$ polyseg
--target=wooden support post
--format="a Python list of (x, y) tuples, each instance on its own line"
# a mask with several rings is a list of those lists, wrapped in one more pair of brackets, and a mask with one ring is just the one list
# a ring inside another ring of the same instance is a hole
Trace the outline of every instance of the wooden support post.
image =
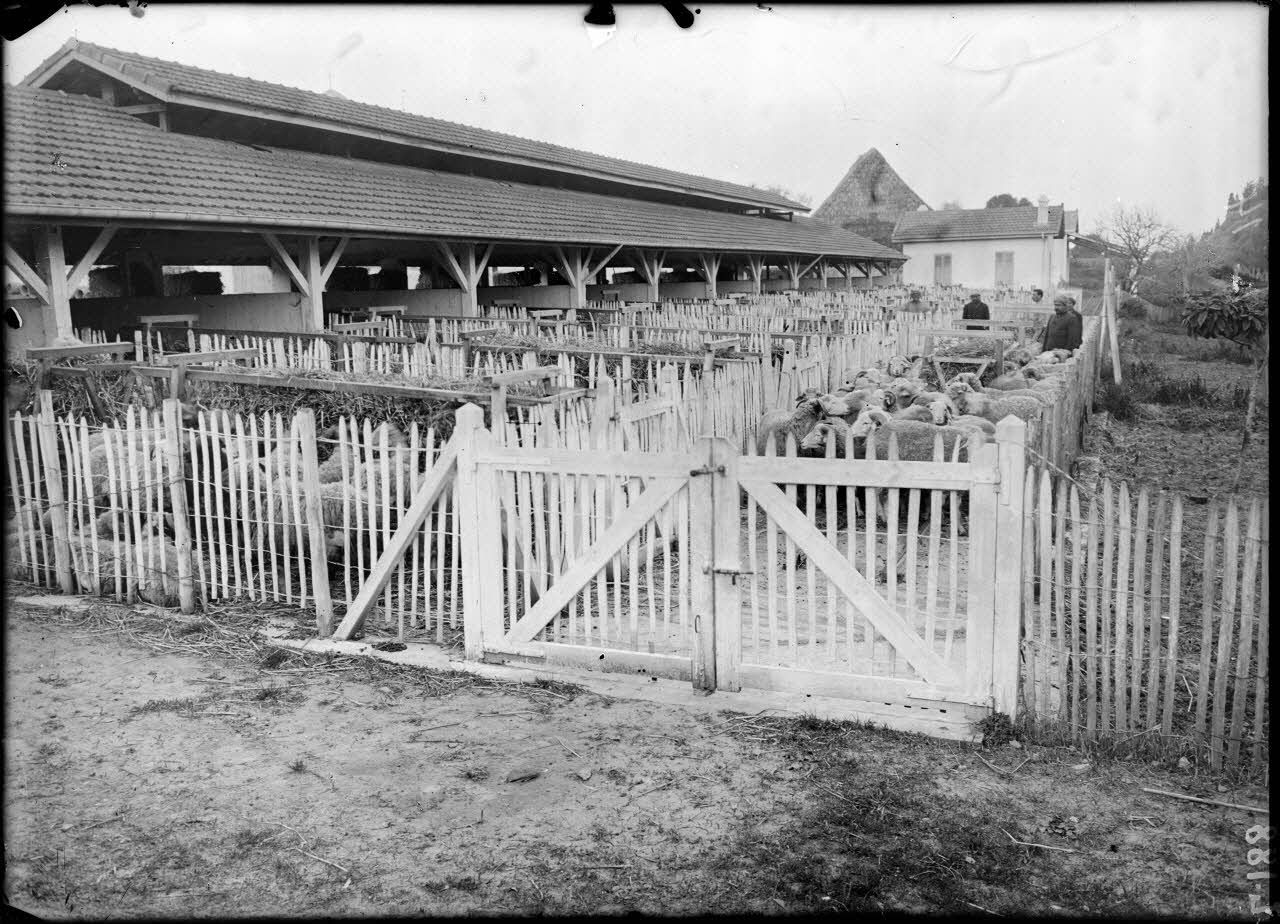
[(317, 453), (317, 437), (314, 411), (308, 407), (296, 411), (302, 464), (302, 487), (304, 495), (304, 511), (307, 522), (311, 564), (312, 589), (316, 611), (318, 635), (323, 638), (332, 634), (333, 605), (329, 582), (327, 547)]
[(40, 446), (53, 538), (56, 574), (63, 594), (74, 594), (76, 589), (71, 567), (71, 553), (68, 531), (68, 521), (56, 432), (52, 391), (42, 389), (39, 394), (39, 413), (38, 426)]
[(702, 274), (706, 283), (706, 297), (710, 299), (716, 298), (718, 294), (717, 283), (718, 270), (722, 259), (719, 253), (699, 253), (698, 258)]
[(1010, 414), (996, 425), (996, 440), (1000, 482), (995, 514), (995, 556), (992, 667), (992, 692), (995, 710), (1013, 717), (1016, 712), (1018, 678), (1020, 671), (1021, 587), (1022, 570), (1025, 460), (1026, 456), (1026, 423)]
[[(47, 288), (48, 297), (47, 306), (52, 315), (55, 339), (73, 340), (75, 335), (70, 311), (68, 281), (61, 227), (56, 225), (41, 225), (36, 232), (36, 249), (38, 266)], [(50, 328), (46, 323), (45, 330)]]
[(482, 409), (473, 404), (466, 404), (455, 413), (455, 424), (452, 439), (457, 441), (456, 469), (457, 473), (456, 498), (460, 537), (464, 632), (464, 653), (467, 660), (478, 661), (483, 657), (486, 626), (493, 624), (501, 631), (502, 619), (501, 586), (495, 584), (495, 576), (502, 574), (502, 551), (501, 532), (492, 496), (487, 499), (482, 496), (483, 492), (494, 494), (492, 473), (487, 471), (483, 486), (478, 478), (477, 453), (490, 443), (489, 434), (484, 430)]
[(181, 428), (181, 401), (172, 396), (163, 403), (163, 419), (165, 431), (164, 447), (167, 464), (170, 490), (169, 495), (173, 515), (180, 607), (182, 612), (189, 615), (195, 612), (195, 594), (191, 559), (192, 549), (182, 448), (184, 444)]
[(309, 310), (304, 327), (305, 330), (322, 331), (325, 325), (325, 318), (323, 305), (324, 277), (320, 258), (319, 237), (308, 237), (303, 244), (303, 270), (306, 276), (309, 305)]
[(762, 256), (756, 255), (748, 255), (747, 260), (750, 273), (753, 284), (753, 294), (760, 295), (762, 291), (762, 277), (764, 269), (764, 260)]

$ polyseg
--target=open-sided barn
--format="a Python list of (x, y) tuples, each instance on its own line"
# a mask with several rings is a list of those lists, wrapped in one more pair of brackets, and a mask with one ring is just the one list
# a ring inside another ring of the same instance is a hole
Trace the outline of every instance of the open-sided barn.
[[(904, 256), (862, 236), (795, 214), (804, 207), (770, 192), (119, 51), (72, 40), (15, 88), (5, 89), (6, 263), (36, 297), (10, 303), (23, 317), (26, 343), (71, 336), (77, 326), (116, 327), (152, 311), (196, 312), (205, 326), (304, 331), (324, 327), (325, 310), (403, 304), (411, 315), (473, 315), (494, 299), (515, 299), (529, 307), (576, 307), (603, 295), (604, 270), (627, 268), (645, 281), (609, 287), (625, 300), (715, 296), (729, 291), (760, 292), (768, 265), (784, 269), (776, 289), (826, 284), (826, 265), (838, 266), (848, 283), (890, 273)], [(163, 298), (163, 266), (271, 265), (289, 291)], [(389, 263), (422, 268), (433, 287), (410, 290), (325, 291), (340, 268)], [(122, 266), (122, 297), (74, 299), (70, 296), (94, 266)], [(485, 285), (494, 268), (535, 270), (541, 285), (514, 287)], [(663, 270), (694, 269), (702, 281), (666, 284)]]

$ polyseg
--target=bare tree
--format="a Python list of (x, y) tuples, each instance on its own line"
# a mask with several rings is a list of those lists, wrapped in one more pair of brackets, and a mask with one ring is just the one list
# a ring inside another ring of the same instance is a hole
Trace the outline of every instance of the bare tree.
[(941, 210), (959, 210), (963, 208), (959, 200), (949, 200), (942, 203), (940, 207)]
[(795, 193), (788, 189), (780, 185), (775, 184), (765, 185), (750, 183), (751, 187), (775, 194), (799, 203), (808, 207), (812, 205), (813, 199), (812, 195), (803, 192)]
[(1126, 207), (1117, 204), (1109, 219), (1099, 222), (1099, 235), (1112, 241), (1124, 254), (1127, 266), (1123, 288), (1131, 294), (1138, 294), (1139, 286), (1148, 274), (1153, 254), (1177, 245), (1180, 239), (1176, 230), (1163, 222), (1152, 207)]

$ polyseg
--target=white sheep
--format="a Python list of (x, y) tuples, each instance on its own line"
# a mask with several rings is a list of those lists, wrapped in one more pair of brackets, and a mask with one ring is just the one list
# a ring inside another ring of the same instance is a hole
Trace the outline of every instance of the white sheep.
[(985, 418), (994, 423), (1011, 414), (1027, 421), (1039, 419), (1045, 407), (1043, 401), (1036, 397), (1019, 396), (1009, 397), (993, 397), (993, 393), (977, 393), (963, 383), (956, 383), (951, 388), (951, 393), (957, 409), (963, 414), (971, 414)]
[(956, 382), (965, 382), (975, 391), (980, 392), (984, 391), (984, 387), (978, 374), (973, 372), (962, 372), (951, 378), (946, 384), (949, 385)]
[(985, 436), (994, 438), (995, 432), (995, 424), (986, 418), (970, 414), (961, 414), (952, 418), (950, 422), (951, 426), (976, 430), (981, 430)]
[(887, 412), (876, 410), (865, 410), (850, 427), (850, 433), (855, 439), (864, 439), (871, 434), (875, 434), (878, 448), (884, 446), (887, 453), (888, 439), (891, 435), (896, 439), (898, 460), (919, 461), (934, 461), (935, 441), (941, 436), (944, 458), (950, 461), (956, 443), (960, 440), (962, 461), (967, 457), (967, 447), (972, 430), (908, 420), (896, 421)]
[(874, 389), (861, 389), (849, 392), (823, 395), (817, 396), (823, 415), (834, 418), (843, 418), (846, 423), (852, 422), (865, 407), (878, 407), (887, 409), (893, 405), (888, 392), (880, 388)]
[(942, 426), (946, 425), (955, 412), (955, 404), (944, 395), (929, 394), (927, 403), (920, 403), (924, 395), (919, 396), (914, 403), (905, 408), (898, 409), (891, 414), (895, 420), (903, 421), (912, 420)]

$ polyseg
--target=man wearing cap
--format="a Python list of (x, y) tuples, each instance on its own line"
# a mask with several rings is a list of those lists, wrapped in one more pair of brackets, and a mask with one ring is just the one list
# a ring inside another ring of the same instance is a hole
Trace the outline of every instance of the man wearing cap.
[(1075, 350), (1082, 344), (1082, 315), (1074, 309), (1075, 301), (1073, 297), (1064, 294), (1056, 296), (1054, 300), (1055, 313), (1048, 321), (1042, 343), (1042, 351), (1058, 349)]
[[(979, 320), (990, 321), (989, 307), (982, 301), (979, 293), (974, 292), (969, 295), (970, 301), (963, 306), (962, 315), (962, 320)], [(974, 330), (985, 330), (989, 328), (985, 325), (967, 325), (967, 329)]]

